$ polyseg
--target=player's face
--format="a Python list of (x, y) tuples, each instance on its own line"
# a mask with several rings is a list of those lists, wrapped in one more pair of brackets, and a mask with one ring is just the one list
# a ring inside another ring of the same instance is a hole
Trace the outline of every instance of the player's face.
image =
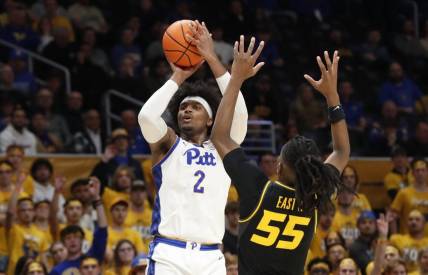
[(133, 248), (129, 243), (125, 242), (124, 241), (121, 246), (117, 248), (119, 257), (121, 263), (124, 264), (128, 265), (131, 264), (133, 258), (136, 256)]
[(64, 246), (66, 247), (69, 254), (74, 255), (80, 252), (81, 250), (83, 240), (83, 236), (78, 232), (70, 234), (68, 234), (64, 239)]
[(19, 203), (18, 208), (18, 219), (25, 224), (28, 224), (32, 222), (34, 217), (34, 207), (32, 202), (27, 200)]
[(213, 122), (213, 120), (209, 118), (208, 114), (204, 107), (200, 103), (193, 101), (188, 101), (180, 104), (178, 113), (177, 118), (179, 127), (181, 131), (188, 135), (200, 134), (207, 130), (207, 128), (211, 126)]
[(111, 211), (112, 217), (113, 220), (116, 224), (121, 225), (124, 223), (128, 212), (128, 208), (124, 205), (119, 204), (114, 206), (113, 206)]

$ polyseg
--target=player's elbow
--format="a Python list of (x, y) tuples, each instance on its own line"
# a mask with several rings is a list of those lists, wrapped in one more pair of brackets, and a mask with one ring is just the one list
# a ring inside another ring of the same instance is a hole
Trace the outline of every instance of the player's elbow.
[(149, 110), (143, 106), (140, 111), (138, 115), (138, 122), (142, 130), (144, 127), (144, 126), (149, 124), (152, 122), (153, 118), (150, 114)]

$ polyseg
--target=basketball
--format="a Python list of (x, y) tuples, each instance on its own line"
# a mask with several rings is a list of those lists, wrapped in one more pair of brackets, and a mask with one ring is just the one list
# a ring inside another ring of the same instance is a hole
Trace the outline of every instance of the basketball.
[(189, 25), (192, 20), (179, 20), (170, 25), (164, 33), (162, 42), (163, 48), (164, 53), (168, 61), (179, 67), (186, 68), (192, 67), (200, 63), (204, 59), (199, 53), (195, 45), (194, 45), (187, 40), (185, 36), (186, 33), (191, 34)]

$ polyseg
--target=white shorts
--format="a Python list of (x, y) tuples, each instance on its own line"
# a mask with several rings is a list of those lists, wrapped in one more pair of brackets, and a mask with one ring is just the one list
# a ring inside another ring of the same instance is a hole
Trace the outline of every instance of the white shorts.
[(149, 264), (146, 270), (146, 275), (226, 275), (226, 271), (224, 255), (217, 246), (206, 246), (193, 242), (184, 242), (161, 238), (155, 238), (150, 245), (149, 258)]

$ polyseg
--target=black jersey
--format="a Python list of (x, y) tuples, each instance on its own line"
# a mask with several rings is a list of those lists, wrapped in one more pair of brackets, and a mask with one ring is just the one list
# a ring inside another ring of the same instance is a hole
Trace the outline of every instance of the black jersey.
[(239, 275), (302, 275), (304, 271), (304, 265), (317, 223), (317, 210), (304, 211), (297, 206), (294, 189), (276, 181), (270, 181), (259, 168), (246, 158), (242, 149), (238, 148), (227, 154), (224, 159), (224, 166), (236, 187), (240, 198), (240, 227), (238, 257), (239, 261)]

